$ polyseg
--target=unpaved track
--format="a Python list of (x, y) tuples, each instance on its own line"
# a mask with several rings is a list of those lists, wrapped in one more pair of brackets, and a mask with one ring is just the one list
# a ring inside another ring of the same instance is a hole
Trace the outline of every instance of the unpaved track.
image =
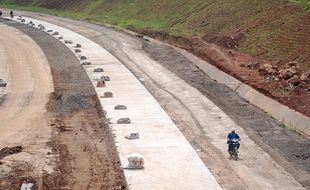
[[(9, 21), (1, 21), (24, 32), (38, 44), (34, 50), (46, 55), (45, 64), (49, 64), (53, 78), (55, 91), (51, 94), (47, 93), (44, 100), (43, 107), (45, 111), (45, 105), (49, 114), (49, 120), (45, 122), (47, 128), (43, 133), (50, 132), (50, 138), (46, 138), (46, 142), (41, 142), (43, 147), (51, 147), (44, 154), (54, 158), (54, 168), (49, 172), (45, 172), (40, 176), (31, 176), (31, 180), (35, 182), (37, 189), (56, 190), (62, 189), (83, 190), (93, 189), (114, 190), (127, 189), (122, 170), (120, 166), (119, 160), (110, 130), (95, 91), (86, 73), (73, 53), (63, 44), (53, 37), (42, 31), (24, 25)], [(0, 185), (0, 189), (18, 189), (23, 175), (29, 176), (32, 171), (31, 167), (28, 171), (16, 172), (9, 176), (16, 174), (16, 179), (2, 178), (0, 182), (4, 182), (3, 186)], [(34, 88), (39, 81), (32, 85), (30, 81), (31, 77), (27, 75), (30, 79), (28, 80), (26, 76), (20, 85), (22, 90), (26, 91), (24, 82), (29, 82), (30, 89)], [(18, 59), (26, 59), (27, 62), (31, 62), (25, 54), (20, 54), (21, 57), (14, 55), (12, 50), (5, 54)], [(35, 108), (37, 102), (30, 101), (22, 104), (29, 104), (29, 106)], [(41, 73), (34, 73), (39, 76), (47, 75), (51, 78), (51, 74), (41, 71)], [(29, 142), (38, 140), (30, 136)], [(10, 38), (20, 39), (18, 35), (14, 35)], [(33, 122), (43, 123), (36, 118)], [(15, 72), (13, 77), (20, 77)], [(21, 98), (19, 93), (15, 98)], [(41, 163), (36, 160), (34, 158), (35, 163)], [(19, 171), (22, 168), (14, 168)], [(15, 183), (15, 187), (9, 184)], [(30, 112), (33, 116), (38, 115)], [(37, 132), (29, 131), (35, 134)], [(9, 163), (7, 166), (12, 167)], [(15, 47), (12, 43), (12, 48)], [(25, 99), (30, 99), (25, 96)], [(27, 56), (34, 56), (30, 54)]]
[[(1, 173), (0, 188), (6, 186), (5, 181), (6, 175), (10, 170), (9, 166), (21, 165), (26, 164), (36, 169), (29, 171), (28, 175), (24, 176), (12, 176), (11, 178), (18, 177), (30, 178), (42, 177), (43, 171), (48, 172), (52, 172), (52, 166), (49, 165), (51, 161), (50, 156), (46, 154), (51, 149), (45, 146), (51, 135), (51, 131), (48, 124), (49, 116), (46, 111), (45, 106), (49, 99), (49, 95), (53, 90), (52, 78), (46, 57), (36, 43), (20, 31), (2, 24), (0, 24), (0, 45), (2, 62), (0, 64), (5, 64), (8, 69), (8, 85), (6, 91), (7, 95), (4, 102), (0, 107), (0, 147), (23, 146), (23, 152), (15, 155), (9, 156), (3, 159), (4, 164), (0, 166)], [(17, 180), (15, 185), (20, 184)], [(31, 175), (33, 171), (34, 176)]]
[[(169, 70), (159, 64), (143, 50), (141, 40), (132, 37), (112, 29), (92, 25), (81, 22), (58, 18), (49, 18), (45, 16), (35, 16), (35, 17), (70, 29), (80, 33), (102, 45), (129, 67), (138, 77), (142, 78), (146, 86), (166, 109), (179, 126), (183, 133), (197, 150), (206, 164), (210, 167), (212, 172), (222, 185), (224, 189), (304, 189), (268, 155), (253, 142), (242, 128), (238, 126), (202, 94), (182, 80)], [(226, 150), (225, 137), (230, 128), (236, 126), (243, 139), (242, 143), (241, 156), (242, 160), (238, 162), (228, 161)], [(310, 179), (305, 175), (303, 179), (298, 179), (305, 182)], [(194, 68), (195, 72), (200, 72)], [(207, 75), (204, 80), (208, 80)]]

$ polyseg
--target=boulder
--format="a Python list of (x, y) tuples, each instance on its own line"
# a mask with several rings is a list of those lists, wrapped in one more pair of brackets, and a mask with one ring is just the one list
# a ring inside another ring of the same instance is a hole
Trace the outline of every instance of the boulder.
[(87, 59), (86, 56), (82, 56), (81, 55), (80, 60), (82, 60), (82, 61)]
[(103, 98), (112, 98), (113, 97), (113, 93), (111, 92), (105, 92)]
[(137, 153), (133, 153), (129, 155), (128, 158), (128, 166), (124, 169), (143, 169), (144, 165), (144, 160), (142, 156), (143, 155), (141, 155)]
[(94, 72), (104, 72), (103, 68), (96, 68), (95, 67)]
[(140, 137), (140, 136), (138, 132), (132, 132), (127, 135), (125, 135), (125, 138), (131, 140), (135, 139), (139, 139)]
[(307, 76), (308, 75), (304, 73), (300, 76), (300, 80), (303, 81), (309, 81), (310, 77), (309, 79), (309, 75)]
[(111, 78), (108, 76), (101, 76), (101, 80), (107, 81), (111, 81)]
[(65, 44), (70, 44), (74, 43), (70, 40), (65, 40), (65, 42), (64, 40)]
[(290, 79), (295, 75), (297, 74), (296, 70), (289, 68), (285, 68), (287, 69), (283, 69), (278, 72), (279, 79), (280, 78), (282, 78), (286, 80)]
[(253, 62), (249, 62), (247, 65), (248, 68), (252, 69), (256, 69), (260, 67), (260, 66), (259, 62), (255, 61)]
[(126, 110), (128, 108), (124, 105), (117, 105), (113, 108), (116, 110)]
[(82, 51), (79, 49), (75, 49), (74, 52), (76, 53), (80, 53)]
[(277, 73), (277, 67), (273, 66), (269, 64), (264, 64), (259, 67), (259, 72), (260, 72), (267, 75), (272, 75)]
[(288, 82), (294, 86), (298, 86), (301, 82), (301, 80), (299, 76), (298, 75), (294, 75)]
[(101, 80), (97, 82), (97, 88), (101, 88), (106, 86), (105, 81), (103, 80)]
[(87, 61), (84, 61), (80, 64), (83, 65), (91, 65), (91, 62)]
[(117, 124), (130, 124), (131, 122), (130, 118), (121, 118), (117, 120)]

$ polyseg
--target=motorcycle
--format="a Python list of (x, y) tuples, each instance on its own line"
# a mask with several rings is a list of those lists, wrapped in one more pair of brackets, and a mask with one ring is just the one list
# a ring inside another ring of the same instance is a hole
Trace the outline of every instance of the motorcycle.
[(228, 151), (230, 155), (230, 159), (231, 159), (235, 158), (233, 159), (238, 160), (238, 153), (239, 153), (238, 151), (239, 139), (232, 139), (228, 141), (229, 147), (229, 151)]

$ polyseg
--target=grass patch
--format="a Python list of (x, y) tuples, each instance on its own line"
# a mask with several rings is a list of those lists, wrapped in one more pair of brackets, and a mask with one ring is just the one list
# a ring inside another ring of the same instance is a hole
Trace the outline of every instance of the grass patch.
[(294, 3), (298, 3), (303, 5), (304, 6), (304, 10), (306, 11), (310, 11), (310, 0), (289, 0), (289, 2)]

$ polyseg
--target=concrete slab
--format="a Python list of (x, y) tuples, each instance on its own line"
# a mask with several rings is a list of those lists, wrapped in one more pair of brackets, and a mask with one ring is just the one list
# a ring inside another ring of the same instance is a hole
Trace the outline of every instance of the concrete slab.
[[(38, 24), (42, 24), (48, 28), (52, 28), (57, 31), (63, 36), (65, 40), (72, 40), (74, 44), (65, 44), (74, 52), (74, 45), (78, 43), (82, 44), (82, 54), (92, 60), (96, 61), (96, 65), (85, 66), (86, 71), (93, 83), (95, 88), (96, 80), (100, 74), (93, 72), (94, 68), (101, 67), (105, 70), (104, 74), (110, 76), (112, 80), (103, 88), (96, 88), (97, 92), (100, 96), (106, 91), (110, 91), (114, 94), (113, 98), (101, 99), (101, 103), (103, 107), (107, 112), (107, 116), (110, 117), (113, 124), (111, 126), (116, 136), (115, 140), (123, 167), (127, 165), (127, 156), (131, 153), (135, 152), (143, 155), (145, 162), (145, 168), (142, 170), (124, 170), (125, 175), (130, 189), (139, 190), (153, 190), (192, 189), (199, 190), (212, 189), (216, 190), (221, 188), (208, 169), (169, 117), (153, 97), (125, 66), (124, 66), (114, 57), (98, 45), (84, 37), (76, 33), (48, 23), (33, 19), (25, 18), (27, 22), (31, 20)], [(123, 137), (134, 130), (140, 132), (140, 139), (130, 141)], [(128, 117), (132, 120), (132, 124), (116, 124), (116, 120), (122, 117)], [(128, 106), (128, 110), (114, 110), (114, 105), (121, 104)]]

